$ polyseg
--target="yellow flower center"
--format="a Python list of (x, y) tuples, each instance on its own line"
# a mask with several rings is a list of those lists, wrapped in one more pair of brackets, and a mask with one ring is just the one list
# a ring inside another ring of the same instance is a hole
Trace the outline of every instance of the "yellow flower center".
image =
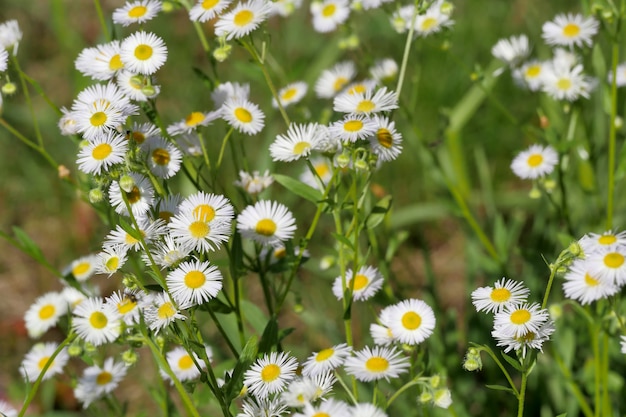
[(131, 137), (137, 144), (141, 144), (145, 141), (146, 137), (145, 136), (142, 132), (136, 131), (132, 133)]
[(185, 275), (184, 280), (185, 284), (188, 288), (195, 289), (199, 288), (203, 286), (206, 280), (206, 277), (201, 271), (195, 270), (189, 272)]
[(178, 364), (179, 368), (185, 370), (190, 369), (194, 364), (192, 358), (188, 355), (184, 355), (186, 356), (183, 356), (179, 359)]
[(152, 160), (153, 160), (155, 164), (159, 165), (164, 166), (168, 165), (170, 161), (170, 155), (168, 151), (166, 149), (162, 148), (156, 148), (152, 153)]
[(431, 29), (436, 26), (438, 22), (437, 19), (436, 19), (432, 17), (427, 17), (422, 23), (421, 27), (422, 31), (427, 31)]
[(418, 329), (421, 325), (422, 320), (420, 315), (412, 311), (409, 311), (403, 315), (401, 321), (404, 328), (410, 330), (414, 330)]
[(40, 319), (44, 320), (48, 319), (54, 315), (56, 311), (56, 309), (54, 305), (49, 304), (44, 306), (39, 310), (39, 315)]
[(509, 300), (511, 296), (511, 292), (508, 289), (504, 288), (497, 288), (493, 289), (490, 295), (491, 300), (497, 303), (501, 303), (505, 302)]
[(576, 24), (572, 23), (568, 23), (563, 29), (563, 35), (570, 38), (577, 36), (580, 32), (580, 27)]
[(167, 223), (169, 223), (171, 219), (174, 215), (174, 213), (167, 211), (161, 211), (158, 213), (158, 217), (163, 220)]
[[(41, 358), (38, 363), (38, 367), (40, 370), (44, 368), (47, 363), (49, 359), (49, 357), (47, 356)], [(51, 365), (52, 367), (52, 364)]]
[(90, 122), (92, 126), (94, 126), (98, 127), (104, 125), (108, 119), (106, 114), (105, 113), (100, 111), (93, 114), (90, 118)]
[(141, 193), (138, 187), (134, 186), (132, 190), (126, 194), (128, 201), (131, 204), (137, 203), (139, 201), (141, 197)]
[(192, 237), (198, 239), (203, 238), (208, 235), (210, 231), (210, 227), (205, 222), (201, 221), (193, 221), (195, 222), (191, 223), (188, 229)]
[(531, 319), (531, 315), (529, 311), (525, 309), (520, 309), (515, 311), (511, 314), (510, 319), (512, 323), (517, 325), (521, 325), (527, 322)]
[(173, 317), (176, 313), (176, 311), (173, 306), (170, 302), (166, 302), (160, 306), (157, 311), (157, 314), (160, 319), (167, 319)]
[(267, 382), (271, 382), (275, 380), (280, 376), (281, 372), (281, 370), (279, 366), (275, 364), (270, 364), (266, 366), (261, 370), (261, 377), (262, 381)]
[(137, 19), (145, 15), (147, 11), (147, 7), (141, 5), (133, 7), (129, 10), (128, 15), (131, 18)]
[(196, 126), (200, 123), (205, 119), (205, 115), (201, 112), (191, 112), (185, 119), (185, 124), (190, 127)]
[(617, 240), (616, 236), (612, 235), (603, 235), (598, 239), (598, 243), (602, 245), (610, 245), (616, 242)]
[(102, 329), (106, 327), (108, 323), (108, 320), (105, 314), (101, 312), (95, 311), (97, 312), (94, 312), (90, 315), (89, 322), (93, 328), (98, 329)]
[(604, 263), (607, 267), (615, 269), (621, 267), (624, 262), (624, 256), (618, 253), (614, 252), (607, 254), (604, 258)]
[(252, 11), (248, 10), (240, 10), (235, 16), (233, 20), (233, 22), (236, 26), (241, 27), (250, 24), (254, 17), (254, 13)]
[(328, 164), (324, 162), (323, 162), (314, 166), (316, 172), (320, 178), (323, 178), (329, 173), (330, 169)]
[(336, 10), (336, 5), (334, 4), (328, 4), (330, 5), (326, 5), (322, 10), (322, 15), (327, 18), (332, 16), (335, 14)]
[(112, 374), (106, 371), (102, 371), (97, 375), (96, 380), (97, 385), (105, 385), (111, 382), (113, 378)]
[(318, 412), (314, 414), (313, 413), (312, 417), (331, 417), (330, 415), (324, 412)]
[(354, 280), (354, 285), (353, 289), (354, 291), (358, 291), (362, 289), (367, 286), (369, 282), (369, 278), (366, 276), (362, 274), (357, 274)]
[(528, 165), (533, 168), (537, 167), (542, 164), (544, 157), (540, 154), (534, 154), (530, 156), (529, 156), (527, 160)]
[(105, 263), (106, 268), (110, 271), (114, 271), (118, 269), (119, 265), (119, 258), (116, 256), (112, 256), (114, 257), (109, 258)]
[(265, 236), (273, 236), (276, 231), (277, 227), (276, 223), (271, 219), (267, 218), (265, 219), (261, 219), (256, 225), (255, 229), (256, 233)]
[(238, 120), (243, 123), (250, 123), (252, 120), (252, 115), (249, 111), (242, 107), (239, 107), (234, 110), (234, 114), (237, 119)]
[(377, 139), (380, 145), (388, 149), (392, 147), (393, 142), (393, 138), (391, 133), (388, 129), (384, 128), (379, 128), (377, 132)]
[(599, 281), (590, 276), (589, 273), (586, 273), (584, 279), (586, 284), (591, 287), (595, 287), (595, 286), (599, 285)]
[(520, 342), (525, 343), (529, 343), (536, 339), (536, 334), (533, 332), (528, 332), (527, 334), (520, 336), (516, 336), (515, 339)]
[(293, 152), (294, 155), (299, 155), (301, 154), (310, 148), (310, 144), (307, 142), (301, 141), (303, 142), (299, 142), (294, 145)]
[(194, 218), (205, 222), (209, 222), (213, 220), (215, 216), (215, 211), (213, 207), (207, 204), (200, 204), (194, 208), (193, 213)]
[(315, 358), (316, 363), (317, 362), (322, 362), (327, 360), (334, 355), (334, 351), (335, 352), (333, 348), (327, 348), (318, 352)]
[(92, 150), (92, 156), (95, 160), (99, 160), (100, 161), (105, 159), (112, 153), (113, 149), (111, 145), (107, 143), (103, 143), (98, 145)]
[(297, 92), (298, 91), (294, 88), (290, 88), (284, 92), (281, 97), (282, 100), (285, 101), (292, 99), (296, 94)]
[(334, 91), (338, 91), (342, 89), (348, 81), (349, 80), (344, 77), (337, 77), (333, 85), (333, 87)]
[(541, 66), (537, 65), (532, 65), (528, 67), (527, 66), (525, 73), (526, 77), (529, 78), (535, 78), (540, 75), (541, 71)]
[(373, 356), (375, 357), (370, 358), (365, 362), (365, 366), (367, 370), (371, 372), (378, 373), (386, 371), (389, 367), (389, 362), (385, 358), (381, 357)]
[(72, 274), (76, 277), (80, 276), (86, 273), (90, 270), (91, 266), (90, 263), (86, 262), (82, 262), (78, 264), (72, 269)]
[(137, 303), (133, 301), (132, 301), (128, 298), (124, 298), (121, 302), (117, 304), (117, 308), (119, 313), (123, 315), (127, 314), (133, 310), (136, 307)]
[(134, 238), (134, 237), (127, 233), (126, 232), (125, 239), (125, 243), (130, 246), (138, 243), (139, 241), (139, 240)]
[(367, 91), (367, 87), (363, 84), (359, 84), (352, 86), (347, 92), (348, 94), (353, 95), (363, 93), (366, 91)]
[(139, 45), (135, 48), (134, 55), (137, 59), (142, 61), (147, 60), (151, 58), (153, 53), (153, 49), (151, 46), (144, 44), (140, 44), (142, 45)]
[(376, 107), (375, 103), (370, 100), (363, 100), (357, 105), (356, 112), (367, 113), (372, 112), (375, 108)]
[(363, 127), (363, 122), (359, 120), (351, 120), (345, 123), (344, 124), (344, 130), (350, 132), (356, 132), (360, 131)]
[(561, 90), (570, 90), (572, 87), (572, 83), (570, 79), (566, 78), (562, 78), (558, 80), (556, 84), (557, 88)]
[(124, 67), (124, 63), (123, 65), (120, 55), (121, 54), (116, 54), (110, 59), (109, 64), (109, 69), (113, 71), (116, 71)]
[(219, 2), (219, 0), (204, 0), (201, 5), (204, 10), (210, 10), (216, 6)]
[(274, 257), (278, 259), (281, 259), (285, 257), (286, 255), (286, 249), (284, 248), (279, 248), (274, 251)]

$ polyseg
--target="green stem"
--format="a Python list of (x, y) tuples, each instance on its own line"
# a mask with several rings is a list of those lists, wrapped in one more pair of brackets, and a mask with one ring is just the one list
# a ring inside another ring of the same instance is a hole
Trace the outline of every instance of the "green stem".
[(616, 79), (617, 69), (619, 58), (619, 43), (615, 42), (614, 41), (612, 49), (612, 73), (614, 74), (611, 85), (611, 111), (609, 132), (608, 173), (608, 185), (607, 210), (606, 229), (610, 231), (613, 227), (614, 196), (615, 180), (616, 138), (616, 127), (615, 122), (617, 111), (617, 90)]
[(221, 165), (226, 145), (230, 137), (234, 130), (235, 129), (231, 127), (223, 139), (219, 154), (218, 159), (215, 170), (218, 171)]
[(204, 144), (204, 139), (201, 133), (197, 131), (197, 133), (201, 147), (205, 163), (206, 163), (207, 167), (210, 171), (211, 165), (205, 143)]
[(26, 101), (29, 108), (30, 113), (38, 144), (40, 149), (44, 149), (43, 140), (39, 126), (38, 119), (37, 119), (26, 81), (24, 77), (24, 74), (20, 66), (16, 55), (11, 55), (12, 60), (19, 77)]
[(556, 350), (553, 350), (553, 356), (556, 362), (559, 367), (566, 382), (571, 391), (576, 398), (583, 414), (587, 417), (593, 417), (593, 412), (578, 385), (573, 379), (571, 373), (564, 363), (562, 359)]
[(410, 49), (414, 32), (415, 26), (415, 22), (418, 14), (418, 10), (419, 0), (416, 0), (413, 14), (411, 22), (405, 43), (404, 52), (399, 74), (398, 82), (396, 88), (396, 93), (398, 101), (399, 101), (406, 73), (406, 69), (408, 64), (408, 60), (410, 53)]
[(602, 374), (601, 385), (603, 389), (602, 401), (603, 405), (603, 409), (602, 416), (613, 416), (609, 393), (609, 337), (607, 333), (603, 333), (601, 341), (601, 363), (602, 365), (601, 370)]
[(522, 371), (521, 380), (521, 385), (518, 397), (518, 410), (517, 417), (523, 417), (525, 396), (527, 381), (527, 370)]
[(409, 388), (416, 385), (420, 384), (420, 381), (417, 379), (415, 379), (410, 381), (405, 384), (392, 395), (387, 402), (387, 408), (405, 391)]
[(104, 16), (101, 5), (99, 0), (94, 0), (94, 3), (98, 17), (104, 36), (107, 41), (110, 40), (110, 36), (106, 22)]
[(47, 371), (54, 361), (54, 360), (62, 350), (74, 340), (78, 335), (74, 333), (70, 333), (60, 345), (57, 348), (49, 358), (45, 365), (43, 367), (37, 379), (29, 391), (26, 399), (17, 417), (23, 417), (37, 392), (40, 385)]
[(357, 398), (356, 398), (343, 380), (340, 375), (336, 370), (334, 374), (336, 379), (342, 387), (354, 405), (356, 405), (358, 402)]
[(55, 161), (42, 146), (36, 144), (27, 138), (11, 125), (3, 118), (0, 117), (0, 124), (27, 146), (36, 151), (54, 168), (58, 170), (59, 165)]
[(510, 375), (502, 363), (494, 353), (488, 346), (477, 346), (477, 350), (486, 352), (496, 363), (503, 373), (505, 377), (509, 383), (516, 397), (519, 398), (520, 394)]
[(239, 359), (239, 354), (237, 350), (231, 341), (228, 335), (223, 327), (217, 318), (214, 312), (211, 308), (209, 304), (207, 304), (208, 310), (210, 315), (219, 331), (222, 335), (229, 348), (235, 357), (235, 358)]
[(560, 263), (559, 264), (557, 260), (557, 263), (551, 267), (551, 271), (546, 289), (542, 303), (542, 309), (546, 308), (549, 296), (556, 272)]
[(601, 413), (601, 377), (600, 354), (598, 335), (598, 326), (594, 323), (590, 323), (589, 328), (590, 335), (592, 347), (594, 362), (594, 417), (600, 417)]

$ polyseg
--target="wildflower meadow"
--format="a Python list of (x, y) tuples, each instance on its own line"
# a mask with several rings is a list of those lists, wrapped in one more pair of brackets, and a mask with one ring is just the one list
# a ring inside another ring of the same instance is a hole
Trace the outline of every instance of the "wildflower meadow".
[(0, 292), (4, 295), (0, 314), (0, 416), (382, 417), (421, 416), (613, 417), (626, 414), (626, 307), (620, 290), (626, 285), (625, 113), (626, 59), (626, 0), (512, 1), (392, 0), (8, 0), (0, 12)]

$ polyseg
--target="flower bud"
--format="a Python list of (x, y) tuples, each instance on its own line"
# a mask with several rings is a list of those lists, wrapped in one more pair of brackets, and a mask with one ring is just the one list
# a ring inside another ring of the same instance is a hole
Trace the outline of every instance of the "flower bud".
[(137, 354), (133, 349), (123, 352), (122, 356), (122, 360), (127, 366), (131, 366), (137, 362), (138, 356)]
[(336, 157), (336, 162), (339, 167), (343, 169), (344, 169), (349, 166), (350, 162), (350, 156), (346, 153), (342, 153)]
[(534, 199), (539, 199), (541, 196), (541, 191), (535, 186), (533, 186), (533, 187), (529, 193), (529, 198)]
[(127, 174), (120, 176), (119, 183), (119, 185), (121, 189), (128, 193), (132, 191), (135, 186), (135, 181), (133, 177)]
[(76, 357), (80, 356), (83, 352), (83, 348), (77, 343), (72, 343), (72, 344), (68, 346), (67, 353), (72, 357)]
[(335, 263), (335, 257), (331, 255), (327, 255), (321, 258), (319, 266), (321, 270), (327, 270), (332, 267)]
[(215, 49), (213, 56), (218, 62), (224, 62), (229, 56), (232, 50), (232, 46), (228, 45), (229, 44), (224, 44), (224, 45), (220, 47)]
[(614, 124), (615, 128), (619, 130), (620, 129), (623, 127), (624, 123), (623, 118), (619, 116), (616, 116), (614, 120)]
[(425, 390), (425, 391), (422, 392), (418, 398), (418, 402), (424, 404), (429, 403), (433, 400), (433, 396), (430, 391)]
[(61, 179), (68, 179), (70, 176), (70, 171), (67, 167), (63, 165), (59, 165), (57, 169), (58, 171), (58, 177)]
[(89, 191), (89, 195), (88, 196), (90, 203), (95, 204), (101, 203), (104, 199), (104, 194), (102, 190), (98, 188), (94, 188)]
[(14, 83), (10, 82), (7, 82), (7, 83), (3, 85), (1, 90), (3, 94), (7, 95), (11, 95), (15, 93), (17, 91), (17, 87)]
[(434, 394), (434, 405), (441, 408), (447, 409), (451, 405), (452, 401), (451, 394), (450, 390), (446, 388), (438, 389)]
[(152, 85), (146, 85), (141, 89), (142, 93), (146, 95), (148, 97), (152, 97), (157, 94), (157, 92), (156, 88)]
[(366, 160), (361, 159), (357, 159), (354, 164), (355, 169), (358, 171), (368, 171), (369, 167), (369, 165)]

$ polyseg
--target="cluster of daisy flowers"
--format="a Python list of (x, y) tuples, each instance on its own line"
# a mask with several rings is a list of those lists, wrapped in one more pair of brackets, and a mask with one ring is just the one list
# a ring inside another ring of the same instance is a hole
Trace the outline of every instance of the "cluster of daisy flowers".
[(454, 6), (449, 2), (444, 0), (436, 0), (429, 3), (428, 7), (425, 11), (420, 12), (416, 5), (406, 5), (396, 10), (391, 17), (391, 24), (398, 33), (403, 33), (413, 29), (414, 37), (425, 37), (438, 32), (447, 27), (453, 26), (454, 22), (451, 18)]
[(528, 59), (531, 52), (530, 41), (526, 35), (514, 36), (508, 39), (500, 39), (492, 49), (492, 54), (512, 69), (514, 78), (518, 83), (532, 91), (543, 91), (556, 100), (574, 101), (582, 97), (587, 99), (596, 82), (584, 73), (584, 69), (581, 58), (577, 53), (575, 48), (583, 48), (592, 46), (592, 38), (598, 31), (599, 23), (592, 17), (569, 13), (557, 15), (553, 21), (546, 22), (542, 29), (542, 37), (547, 44), (554, 47), (552, 59), (543, 61), (536, 59)]
[(529, 303), (527, 297), (531, 291), (520, 282), (503, 278), (492, 286), (482, 287), (473, 291), (471, 295), (472, 300), (477, 312), (494, 313), (494, 322), (492, 334), (498, 346), (503, 347), (505, 354), (513, 350), (525, 357), (529, 349), (535, 349), (541, 351), (544, 342), (548, 341), (555, 328), (547, 310), (541, 307), (539, 303)]
[[(19, 44), (22, 38), (22, 33), (16, 20), (10, 20), (0, 24), (0, 75), (4, 74), (7, 71), (9, 63), (9, 57), (17, 55)], [(0, 113), (2, 112), (3, 102), (3, 94), (9, 95), (15, 92), (16, 88), (15, 84), (12, 83), (7, 73), (6, 78), (7, 82), (2, 85), (0, 96)]]

